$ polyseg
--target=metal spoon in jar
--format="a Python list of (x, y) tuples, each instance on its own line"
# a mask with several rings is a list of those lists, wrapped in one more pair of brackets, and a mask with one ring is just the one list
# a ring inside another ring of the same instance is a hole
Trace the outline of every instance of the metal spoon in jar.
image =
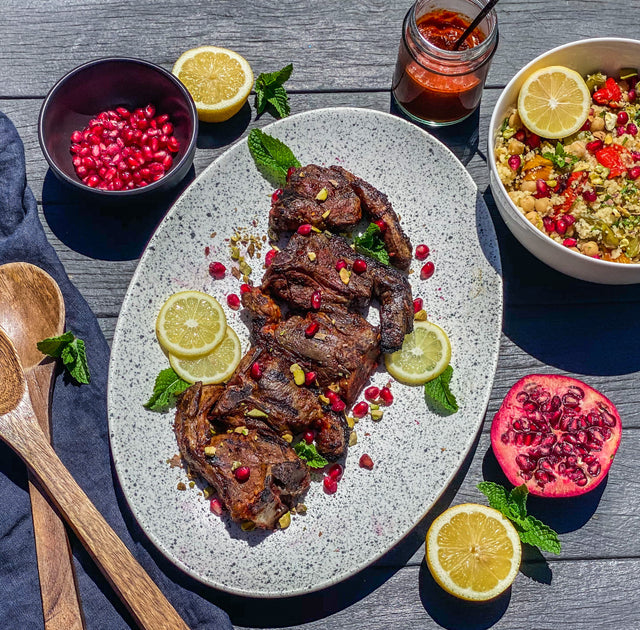
[(474, 30), (497, 3), (499, 0), (490, 0), (480, 12), (454, 44), (452, 50), (458, 50), (461, 45)]

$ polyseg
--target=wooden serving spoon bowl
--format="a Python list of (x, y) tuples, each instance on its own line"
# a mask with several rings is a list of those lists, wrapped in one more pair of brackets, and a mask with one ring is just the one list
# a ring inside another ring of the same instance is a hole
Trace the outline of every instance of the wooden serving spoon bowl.
[(186, 625), (156, 585), (107, 523), (61, 462), (41, 429), (31, 404), (25, 376), (16, 349), (4, 331), (0, 328), (0, 436), (24, 461), (92, 557), (140, 627), (146, 630), (189, 630)]

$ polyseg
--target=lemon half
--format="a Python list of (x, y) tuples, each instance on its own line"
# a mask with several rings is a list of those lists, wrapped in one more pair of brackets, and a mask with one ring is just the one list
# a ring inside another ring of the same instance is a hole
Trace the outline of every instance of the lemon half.
[(439, 326), (427, 321), (414, 321), (414, 330), (406, 336), (401, 349), (391, 354), (385, 355), (385, 364), (390, 374), (399, 381), (410, 384), (422, 384), (435, 378), (445, 370), (450, 361), (451, 355), (451, 346), (447, 335)]
[(512, 523), (495, 509), (479, 504), (463, 504), (449, 508), (435, 520), (429, 529), (426, 538), (426, 558), (428, 566), (436, 582), (449, 593), (462, 599), (475, 601), (488, 600), (504, 592), (513, 582), (518, 572), (521, 559), (521, 544), (519, 536)]
[(203, 46), (186, 51), (180, 56), (174, 66), (172, 72), (183, 83), (194, 99), (199, 119), (206, 122), (222, 122), (228, 120), (240, 110), (246, 101), (252, 89), (254, 77), (250, 66), (246, 59), (234, 51), (213, 46)]
[(199, 357), (209, 353), (223, 340), (227, 328), (225, 315), (221, 306), (217, 300), (210, 295), (197, 291), (182, 291), (174, 294), (168, 298), (161, 308), (156, 321), (156, 333), (161, 346), (169, 353), (182, 358), (190, 358)]
[(581, 75), (575, 71), (562, 66), (549, 66), (533, 73), (525, 81), (520, 90), (517, 105), (519, 115), (526, 127), (543, 138), (554, 139), (564, 138), (575, 133), (582, 127), (588, 116), (591, 103), (590, 91)]

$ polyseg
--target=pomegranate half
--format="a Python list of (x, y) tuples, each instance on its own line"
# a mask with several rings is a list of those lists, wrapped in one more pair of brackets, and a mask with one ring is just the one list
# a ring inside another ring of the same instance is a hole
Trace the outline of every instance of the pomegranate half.
[(494, 453), (507, 478), (515, 487), (525, 482), (531, 494), (547, 497), (569, 497), (583, 494), (598, 486), (607, 474), (621, 439), (621, 419), (613, 403), (602, 394), (583, 382), (566, 376), (533, 374), (522, 378), (510, 389), (492, 422), (491, 441)]

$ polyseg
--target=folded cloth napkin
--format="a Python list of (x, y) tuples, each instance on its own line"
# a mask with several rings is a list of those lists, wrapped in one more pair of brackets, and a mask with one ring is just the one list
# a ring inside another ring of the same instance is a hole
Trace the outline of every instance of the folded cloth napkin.
[[(17, 261), (29, 262), (42, 268), (57, 280), (64, 296), (67, 316), (66, 328), (85, 340), (92, 379), (89, 385), (76, 386), (58, 375), (55, 384), (52, 416), (54, 448), (81, 487), (160, 588), (192, 630), (223, 630), (232, 628), (228, 616), (206, 598), (216, 596), (211, 590), (195, 582), (164, 560), (137, 526), (112, 475), (108, 440), (106, 394), (109, 348), (90, 308), (70, 281), (52, 246), (47, 241), (39, 219), (35, 198), (26, 184), (24, 148), (15, 128), (7, 117), (0, 112), (0, 264)], [(9, 630), (18, 629), (29, 630), (43, 627), (43, 621), (25, 465), (4, 443), (0, 443), (0, 627)], [(113, 630), (135, 627), (129, 615), (75, 537), (71, 534), (79, 591), (88, 629)]]

